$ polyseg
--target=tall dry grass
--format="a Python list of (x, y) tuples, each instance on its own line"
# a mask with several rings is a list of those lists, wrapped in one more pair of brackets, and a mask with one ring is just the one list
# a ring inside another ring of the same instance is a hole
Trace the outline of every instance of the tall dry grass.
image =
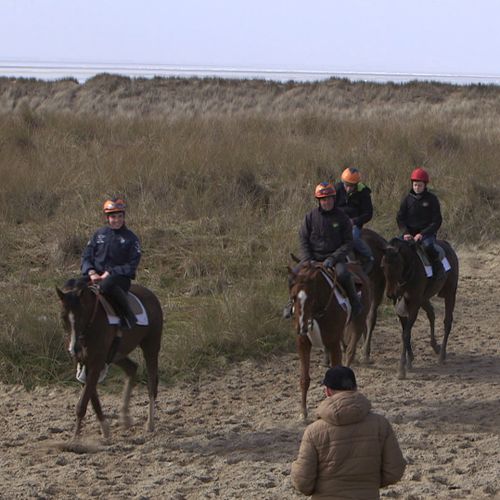
[(298, 252), (297, 231), (305, 212), (314, 206), (313, 189), (318, 181), (337, 177), (347, 165), (358, 165), (373, 193), (375, 215), (371, 226), (388, 238), (396, 234), (395, 216), (401, 196), (409, 189), (408, 175), (413, 167), (423, 165), (431, 174), (432, 186), (442, 201), (444, 221), (441, 235), (456, 243), (495, 239), (499, 229), (498, 210), (499, 92), (496, 87), (457, 87), (433, 84), (385, 85), (348, 83), (344, 80), (302, 85), (214, 80), (134, 80), (103, 76), (80, 86), (74, 81), (47, 83), (4, 79), (0, 86), (0, 176), (3, 184), (0, 193), (0, 379), (28, 385), (73, 377), (62, 346), (55, 287), (78, 272), (80, 252), (88, 237), (103, 221), (99, 211), (104, 198), (118, 193), (129, 201), (128, 224), (140, 235), (144, 250), (138, 280), (158, 293), (166, 313), (166, 327), (161, 363), (163, 381), (247, 356), (260, 356), (291, 347), (294, 339), (288, 323), (280, 319), (281, 304), (286, 300), (286, 268), (290, 252)]

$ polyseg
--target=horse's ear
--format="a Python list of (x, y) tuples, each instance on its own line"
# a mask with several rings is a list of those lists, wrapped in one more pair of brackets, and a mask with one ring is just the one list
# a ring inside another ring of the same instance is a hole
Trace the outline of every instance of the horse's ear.
[(297, 263), (301, 262), (300, 261), (300, 259), (292, 253), (290, 253), (290, 255), (293, 261), (295, 261)]
[(56, 286), (56, 291), (61, 301), (63, 301), (65, 296), (64, 292)]

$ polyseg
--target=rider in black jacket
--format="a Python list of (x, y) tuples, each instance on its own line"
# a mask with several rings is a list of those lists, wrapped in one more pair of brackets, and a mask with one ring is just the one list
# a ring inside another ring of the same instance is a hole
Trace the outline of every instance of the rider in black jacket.
[(408, 194), (402, 200), (397, 216), (397, 220), (398, 226), (402, 232), (403, 239), (409, 241), (413, 240), (422, 244), (432, 262), (435, 277), (438, 278), (442, 276), (444, 272), (443, 267), (439, 259), (439, 250), (436, 246), (436, 238), (437, 232), (442, 223), (442, 219), (439, 200), (436, 195), (427, 190), (427, 185), (429, 181), (429, 174), (422, 168), (417, 168), (411, 173), (412, 188)]
[[(315, 190), (315, 196), (318, 201), (318, 206), (312, 210), (306, 215), (299, 232), (302, 256), (301, 262), (294, 271), (298, 271), (302, 263), (309, 261), (315, 261), (322, 262), (325, 269), (334, 268), (338, 280), (345, 290), (351, 304), (353, 316), (361, 313), (362, 305), (356, 292), (352, 276), (346, 265), (347, 254), (352, 250), (352, 225), (348, 216), (341, 210), (335, 207), (335, 188), (333, 184), (324, 182), (318, 185)], [(285, 318), (290, 317), (292, 304), (290, 301), (285, 308), (283, 314)]]
[(361, 257), (363, 261), (363, 267), (366, 273), (370, 272), (373, 266), (374, 258), (370, 247), (361, 237), (362, 226), (373, 218), (373, 208), (370, 188), (361, 182), (361, 174), (359, 170), (350, 166), (344, 170), (341, 176), (341, 182), (337, 183), (335, 187), (337, 192), (335, 206), (339, 208), (346, 213), (351, 220), (353, 228), (353, 243), (354, 249)]

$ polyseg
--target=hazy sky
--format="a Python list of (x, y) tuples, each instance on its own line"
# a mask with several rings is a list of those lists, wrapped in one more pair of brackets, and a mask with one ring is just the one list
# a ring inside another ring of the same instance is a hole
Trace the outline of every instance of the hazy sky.
[(249, 68), (376, 72), (444, 73), (500, 75), (500, 0), (299, 0), (81, 0), (0, 0), (0, 62), (12, 61), (84, 63), (126, 63)]

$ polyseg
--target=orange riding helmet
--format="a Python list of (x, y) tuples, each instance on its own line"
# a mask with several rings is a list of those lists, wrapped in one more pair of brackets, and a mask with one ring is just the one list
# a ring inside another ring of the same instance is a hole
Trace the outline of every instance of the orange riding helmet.
[(411, 181), (420, 181), (425, 183), (426, 184), (430, 181), (429, 176), (427, 172), (427, 171), (422, 168), (415, 168), (411, 174)]
[(103, 207), (103, 211), (105, 214), (109, 214), (121, 212), (125, 212), (126, 206), (126, 204), (124, 200), (119, 198), (112, 198), (114, 199), (109, 199), (104, 202)]
[(332, 196), (336, 196), (336, 192), (335, 188), (333, 184), (328, 182), (323, 182), (319, 184), (318, 184), (315, 189), (315, 198), (319, 199), (328, 197)]
[(342, 182), (351, 184), (355, 184), (359, 183), (361, 179), (361, 175), (360, 171), (356, 168), (352, 167), (347, 167), (342, 173), (341, 178)]

